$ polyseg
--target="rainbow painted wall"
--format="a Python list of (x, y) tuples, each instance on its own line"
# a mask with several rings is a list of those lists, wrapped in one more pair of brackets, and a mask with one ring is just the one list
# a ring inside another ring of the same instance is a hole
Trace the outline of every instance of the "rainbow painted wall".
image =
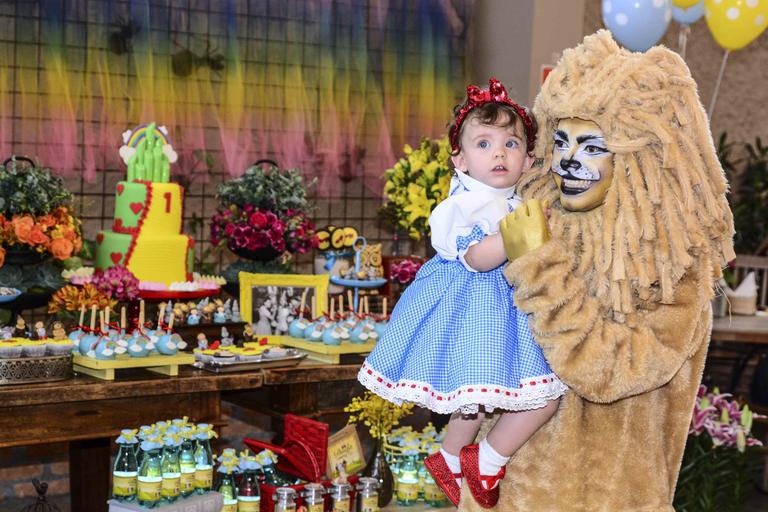
[(394, 162), (404, 143), (417, 143), (420, 136), (444, 134), (452, 106), (460, 99), (466, 83), (465, 40), (472, 2), (433, 0), (185, 0), (148, 1), (41, 0), (34, 2), (0, 2), (0, 155), (29, 154), (68, 177), (81, 175), (91, 182), (101, 168), (119, 168), (117, 153), (122, 131), (141, 122), (156, 121), (167, 126), (180, 159), (173, 172), (203, 178), (207, 171), (202, 152), (213, 156), (216, 168), (236, 176), (258, 158), (271, 157), (284, 166), (297, 166), (320, 179), (319, 192), (331, 194), (339, 176), (361, 176), (370, 187), (381, 188), (379, 175)]

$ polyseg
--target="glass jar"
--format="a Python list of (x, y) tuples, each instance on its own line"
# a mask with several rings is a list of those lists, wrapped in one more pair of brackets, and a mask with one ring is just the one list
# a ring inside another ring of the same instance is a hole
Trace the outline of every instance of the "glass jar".
[(351, 503), (352, 498), (349, 493), (353, 487), (347, 483), (333, 483), (328, 493), (330, 498), (329, 505), (329, 512), (352, 512)]
[(205, 494), (211, 490), (213, 482), (213, 462), (209, 439), (202, 439), (198, 438), (196, 442), (196, 446), (194, 454), (195, 466), (194, 486), (195, 490), (198, 494)]
[(154, 508), (161, 502), (162, 471), (160, 446), (143, 450), (142, 463), (137, 476), (137, 486), (138, 502), (142, 507), (149, 508)]
[(447, 498), (435, 481), (430, 473), (427, 470), (423, 483), (424, 502), (432, 507), (440, 508), (438, 507), (448, 507), (449, 503)]
[(417, 455), (414, 453), (412, 454), (405, 454), (399, 470), (397, 492), (397, 503), (402, 506), (411, 506), (416, 504), (418, 500), (419, 488), (418, 472), (416, 462)]
[(163, 448), (162, 463), (162, 479), (161, 496), (164, 503), (171, 503), (177, 500), (181, 493), (181, 470), (179, 460), (179, 447), (175, 445), (167, 445)]
[(304, 489), (301, 493), (306, 508), (306, 512), (324, 512), (324, 497), (326, 490), (320, 483), (309, 483), (305, 485)]
[(379, 483), (377, 479), (372, 477), (362, 477), (358, 480), (357, 487), (358, 492), (357, 499), (356, 512), (379, 512), (378, 497), (378, 491)]
[(113, 479), (112, 494), (113, 498), (121, 502), (130, 502), (136, 500), (137, 485), (138, 465), (136, 460), (135, 443), (124, 443), (119, 445), (118, 451), (113, 468)]
[(190, 438), (185, 438), (182, 442), (179, 457), (179, 462), (181, 474), (180, 479), (180, 492), (183, 497), (189, 497), (195, 490), (195, 473), (196, 469), (195, 456), (195, 441)]
[(276, 489), (276, 494), (272, 496), (275, 503), (274, 512), (296, 512), (296, 502), (295, 502), (297, 495), (294, 489), (287, 487), (281, 487)]

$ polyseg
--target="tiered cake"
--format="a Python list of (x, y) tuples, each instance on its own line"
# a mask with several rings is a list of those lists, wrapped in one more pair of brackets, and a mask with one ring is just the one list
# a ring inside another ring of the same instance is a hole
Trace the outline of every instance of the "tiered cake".
[(176, 161), (176, 156), (168, 140), (164, 127), (157, 128), (154, 124), (147, 124), (123, 134), (125, 144), (119, 152), (128, 166), (128, 180), (119, 182), (116, 187), (116, 194), (114, 220), (111, 230), (100, 231), (97, 235), (96, 269), (105, 269), (118, 264), (127, 268), (140, 280), (166, 283), (190, 280), (193, 267), (193, 240), (182, 232), (183, 188), (177, 184), (168, 182), (170, 162)]

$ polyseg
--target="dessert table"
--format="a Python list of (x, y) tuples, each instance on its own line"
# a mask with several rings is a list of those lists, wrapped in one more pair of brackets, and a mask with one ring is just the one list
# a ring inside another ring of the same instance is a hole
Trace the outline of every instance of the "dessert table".
[(724, 348), (738, 353), (731, 370), (730, 385), (728, 391), (736, 393), (745, 369), (753, 358), (768, 350), (768, 315), (762, 314), (755, 315), (734, 315), (714, 318), (711, 338), (713, 346)]
[(181, 367), (177, 377), (157, 375), (142, 369), (128, 370), (118, 380), (106, 381), (83, 375), (77, 375), (67, 380), (49, 383), (0, 386), (0, 448), (59, 442), (69, 442), (69, 461), (71, 510), (95, 510), (94, 503), (103, 503), (105, 512), (109, 491), (111, 445), (121, 428), (132, 427), (174, 417), (190, 416), (192, 421), (222, 425), (221, 402), (223, 393), (241, 393), (246, 396), (249, 391), (272, 386), (271, 401), (276, 412), (312, 413), (318, 402), (316, 387), (319, 383), (354, 379), (360, 364), (330, 366), (306, 361), (295, 367), (266, 369), (240, 373), (214, 374), (187, 366)]

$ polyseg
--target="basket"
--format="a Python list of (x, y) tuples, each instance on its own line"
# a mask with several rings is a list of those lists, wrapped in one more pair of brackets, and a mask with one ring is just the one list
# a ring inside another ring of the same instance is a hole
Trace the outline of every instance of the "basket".
[(755, 315), (757, 310), (757, 299), (756, 295), (746, 296), (736, 296), (731, 294), (727, 294), (727, 298), (730, 304), (730, 309), (732, 314), (741, 315)]
[(72, 354), (66, 354), (58, 356), (13, 358), (9, 359), (0, 359), (0, 385), (7, 385), (27, 383), (46, 382), (68, 379), (72, 376)]
[[(327, 460), (327, 449), (329, 426), (325, 423), (286, 413), (284, 420), (284, 443), (280, 446), (249, 438), (245, 438), (243, 443), (256, 452), (266, 449), (273, 451), (278, 457), (277, 468), (287, 474), (298, 477), (309, 482), (319, 482), (327, 488), (331, 482), (323, 478)], [(260, 483), (260, 512), (272, 512), (274, 508), (274, 502), (272, 498), (278, 487)], [(304, 484), (287, 486), (296, 491), (299, 496), (296, 502), (298, 506), (305, 505), (301, 493), (304, 489)], [(353, 486), (358, 477), (350, 475), (349, 480)], [(355, 490), (350, 493), (354, 499)]]

